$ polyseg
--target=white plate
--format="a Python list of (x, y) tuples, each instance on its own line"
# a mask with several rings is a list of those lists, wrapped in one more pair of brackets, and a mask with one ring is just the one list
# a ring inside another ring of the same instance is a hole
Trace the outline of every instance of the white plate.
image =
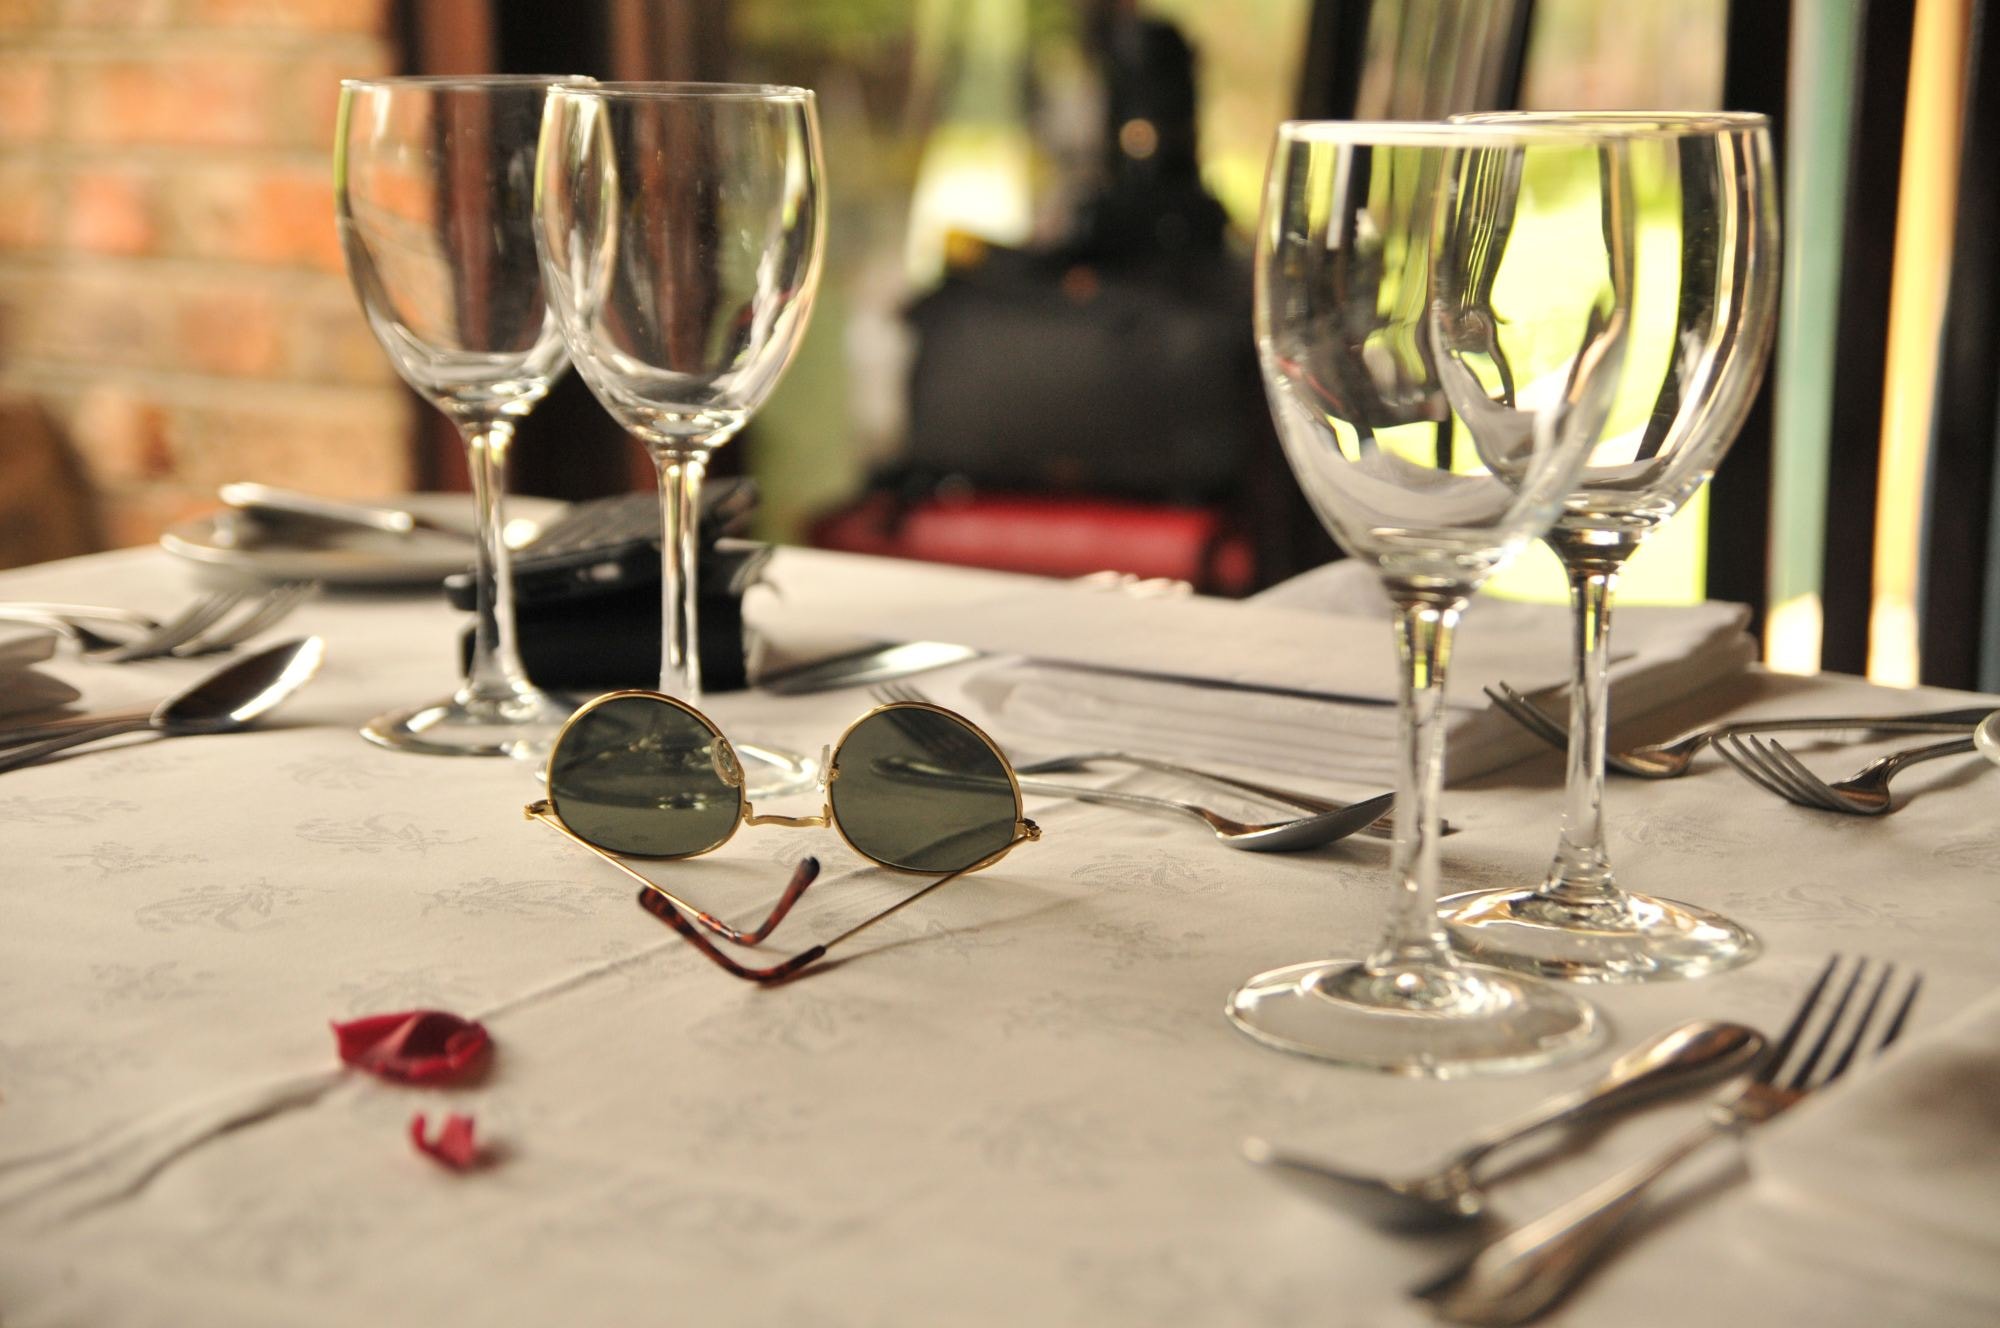
[[(161, 546), (174, 555), (207, 566), (225, 568), (272, 580), (316, 580), (329, 585), (427, 585), (470, 565), (472, 553), (471, 534), (475, 514), (471, 495), (459, 493), (404, 494), (379, 500), (382, 505), (397, 507), (466, 533), (467, 538), (419, 529), (406, 537), (363, 529), (324, 528), (324, 533), (303, 534), (304, 526), (273, 534), (226, 509), (179, 525), (162, 534)], [(507, 501), (508, 543), (516, 548), (567, 505), (555, 499), (511, 496)], [(239, 541), (238, 531), (245, 531), (249, 538)]]

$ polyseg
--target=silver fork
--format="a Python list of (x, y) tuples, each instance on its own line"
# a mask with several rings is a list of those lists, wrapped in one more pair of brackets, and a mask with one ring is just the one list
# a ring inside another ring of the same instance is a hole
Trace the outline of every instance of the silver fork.
[(1714, 1103), (1706, 1122), (1657, 1156), (1629, 1167), (1541, 1218), (1494, 1239), (1437, 1280), (1412, 1290), (1446, 1319), (1468, 1324), (1507, 1325), (1527, 1322), (1554, 1305), (1580, 1281), (1636, 1209), (1644, 1192), (1664, 1174), (1715, 1138), (1734, 1135), (1773, 1118), (1840, 1077), (1863, 1055), (1882, 1051), (1900, 1036), (1921, 986), (1921, 975), (1910, 976), (1899, 998), (1890, 997), (1895, 972), (1893, 964), (1883, 964), (1843, 1037), (1841, 1027), (1861, 987), (1870, 961), (1860, 958), (1819, 1022), (1819, 1034), (1807, 1046), (1806, 1033), (1829, 995), (1842, 957), (1835, 955), (1821, 971), (1781, 1038), (1766, 1055), (1753, 1079), (1739, 1091)]
[[(0, 604), (0, 619), (45, 625), (76, 645), (80, 653), (94, 661), (120, 663), (169, 656), (188, 657), (226, 650), (273, 626), (318, 590), (318, 582), (285, 583), (254, 598), (243, 592), (216, 592), (199, 596), (169, 618), (157, 620), (131, 610), (79, 605), (28, 603)], [(89, 626), (92, 621), (132, 628), (130, 635), (111, 635)], [(250, 607), (232, 623), (228, 621), (232, 613), (247, 603)]]
[(118, 663), (163, 656), (203, 632), (244, 598), (243, 594), (218, 592), (198, 597), (172, 617), (140, 628), (136, 636), (121, 638), (106, 635), (87, 626), (79, 616), (0, 605), (0, 616), (10, 620), (34, 622), (51, 628), (78, 646), (80, 653), (95, 661)]
[[(1275, 823), (1243, 823), (1196, 804), (1123, 792), (1022, 779), (1017, 772), (1012, 778), (1021, 793), (1062, 797), (1082, 802), (1171, 811), (1194, 817), (1206, 823), (1219, 842), (1236, 849), (1258, 852), (1288, 852), (1323, 846), (1353, 834), (1391, 810), (1393, 794), (1387, 794), (1331, 812), (1295, 817)], [(950, 776), (950, 770), (968, 757), (980, 763), (991, 759), (986, 745), (966, 731), (939, 732), (933, 727), (905, 723), (902, 712), (892, 711), (889, 716), (928, 757), (946, 763), (945, 768), (925, 771), (931, 777)], [(899, 689), (888, 704), (921, 701), (908, 689)]]
[(178, 657), (191, 657), (228, 650), (253, 638), (285, 619), (302, 604), (319, 593), (321, 586), (319, 582), (287, 582), (273, 588), (252, 604), (248, 612), (230, 624), (219, 624), (211, 630), (206, 630), (174, 647), (171, 653)]
[[(1288, 806), (1318, 814), (1342, 811), (1352, 804), (1251, 781), (1165, 760), (1116, 751), (1106, 750), (1068, 754), (1016, 765), (1017, 777), (1068, 772), (1099, 762), (1110, 762), (1198, 780), (1251, 795), (1280, 806)], [(936, 704), (919, 689), (905, 684), (889, 683), (870, 689), (875, 699), (884, 703), (913, 702)], [(1393, 810), (1357, 832), (1375, 838), (1394, 839)], [(1072, 785), (1040, 784), (1039, 791), (1071, 790)], [(1441, 821), (1440, 834), (1457, 834), (1457, 827)]]
[[(1741, 733), (1804, 730), (1871, 730), (1887, 732), (1953, 732), (1979, 722), (1986, 710), (1961, 708), (1899, 715), (1790, 717), (1731, 721), (1700, 727), (1665, 741), (1606, 753), (1606, 768), (1641, 778), (1667, 779), (1685, 775), (1698, 751), (1723, 736)], [(1558, 750), (1567, 750), (1569, 736), (1563, 724), (1526, 696), (1503, 682), (1483, 689), (1494, 704), (1534, 735)]]
[(1814, 774), (1780, 744), (1750, 735), (1726, 735), (1716, 741), (1716, 752), (1753, 782), (1786, 800), (1802, 806), (1854, 815), (1875, 816), (1894, 810), (1888, 784), (1898, 772), (1912, 764), (1976, 751), (1974, 739), (1967, 737), (1899, 751), (1873, 761), (1848, 778), (1829, 783)]

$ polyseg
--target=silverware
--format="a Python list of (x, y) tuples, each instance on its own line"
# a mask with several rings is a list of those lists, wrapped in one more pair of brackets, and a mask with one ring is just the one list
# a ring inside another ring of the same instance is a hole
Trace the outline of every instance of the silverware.
[(1831, 987), (1841, 957), (1835, 955), (1822, 970), (1787, 1028), (1745, 1088), (1714, 1103), (1706, 1122), (1658, 1155), (1624, 1170), (1546, 1215), (1482, 1246), (1463, 1263), (1413, 1291), (1446, 1319), (1468, 1324), (1509, 1325), (1527, 1322), (1560, 1301), (1596, 1262), (1635, 1210), (1647, 1188), (1710, 1141), (1763, 1123), (1840, 1077), (1864, 1053), (1880, 1052), (1899, 1036), (1920, 990), (1921, 976), (1911, 976), (1899, 1000), (1889, 997), (1895, 966), (1884, 964), (1844, 1037), (1839, 1035), (1843, 1021), (1861, 988), (1870, 961), (1860, 959), (1819, 1022), (1819, 1034), (1807, 1045), (1806, 1035)]
[(51, 602), (9, 601), (0, 605), (0, 610), (32, 615), (84, 621), (98, 621), (121, 624), (141, 632), (157, 629), (160, 625), (159, 620), (133, 610), (120, 607)]
[(1716, 741), (1716, 751), (1748, 779), (1780, 797), (1802, 806), (1853, 815), (1878, 816), (1893, 810), (1888, 783), (1907, 766), (1939, 758), (1973, 753), (1977, 746), (1971, 736), (1899, 751), (1875, 760), (1847, 778), (1830, 784), (1811, 772), (1780, 744), (1750, 735), (1726, 735)]
[[(757, 686), (776, 695), (796, 695), (880, 682), (921, 673), (978, 658), (982, 652), (974, 647), (937, 642), (922, 641), (874, 646), (801, 666), (760, 679)], [(1195, 592), (1188, 581), (1166, 578), (1141, 578), (1136, 575), (1106, 570), (1075, 577), (1073, 585), (1140, 598), (1187, 598)]]
[(337, 500), (255, 483), (239, 482), (220, 485), (218, 495), (226, 505), (262, 520), (304, 520), (376, 531), (397, 536), (409, 536), (421, 530), (471, 542), (475, 534), (466, 527), (442, 524), (405, 509)]
[[(241, 592), (219, 592), (198, 597), (169, 619), (160, 620), (123, 608), (49, 603), (0, 603), (0, 619), (28, 622), (47, 627), (77, 646), (80, 653), (95, 661), (119, 663), (167, 656), (190, 657), (229, 649), (275, 625), (319, 590), (318, 582), (282, 583), (256, 598)], [(94, 622), (130, 629), (123, 635), (110, 635), (88, 625)], [(231, 617), (240, 607), (245, 610), (232, 621)]]
[[(1638, 777), (1656, 779), (1674, 778), (1686, 773), (1699, 750), (1721, 736), (1738, 733), (1802, 730), (1873, 730), (1887, 732), (1953, 732), (1979, 722), (1986, 712), (1984, 708), (1964, 708), (1898, 715), (1794, 717), (1737, 720), (1705, 726), (1660, 743), (1648, 744), (1605, 755), (1607, 768)], [(1526, 696), (1504, 683), (1484, 688), (1486, 695), (1505, 713), (1557, 750), (1568, 750), (1568, 732), (1562, 723)]]
[[(1386, 794), (1331, 811), (1272, 823), (1243, 823), (1195, 804), (1130, 793), (1021, 778), (1016, 771), (1015, 783), (1023, 793), (1067, 798), (1080, 801), (1172, 811), (1192, 816), (1207, 824), (1221, 843), (1248, 851), (1275, 852), (1300, 850), (1326, 844), (1349, 836), (1389, 811), (1395, 796)], [(967, 730), (944, 735), (927, 730), (911, 736), (933, 756), (945, 762), (945, 769), (892, 758), (890, 766), (908, 766), (910, 774), (928, 779), (952, 779), (949, 771), (970, 754), (964, 745), (975, 746), (979, 755), (985, 755), (988, 747)]]
[(174, 648), (171, 653), (177, 657), (192, 657), (225, 651), (250, 640), (273, 627), (321, 591), (321, 584), (316, 581), (281, 583), (251, 603), (248, 611), (233, 623), (221, 622)]
[[(1155, 758), (1108, 750), (1069, 754), (1016, 765), (1017, 776), (1073, 772), (1098, 762), (1111, 762), (1199, 780), (1256, 796), (1264, 800), (1317, 813), (1343, 812), (1350, 804)], [(919, 687), (892, 684), (871, 689), (875, 699), (887, 703), (906, 701), (935, 704)], [(1358, 832), (1377, 838), (1393, 838), (1393, 813), (1370, 823)], [(1446, 822), (1440, 824), (1443, 835), (1457, 833), (1457, 828)]]
[(1140, 794), (1026, 778), (1018, 780), (1023, 793), (1064, 798), (1083, 802), (1177, 812), (1205, 822), (1224, 845), (1248, 851), (1271, 852), (1297, 851), (1330, 843), (1354, 834), (1391, 811), (1395, 795), (1384, 794), (1331, 811), (1270, 823), (1244, 823), (1193, 803)]
[(759, 688), (777, 695), (799, 695), (851, 686), (859, 686), (920, 673), (977, 658), (980, 652), (970, 647), (938, 642), (914, 642), (873, 647), (809, 664), (759, 680)]
[(1975, 730), (1974, 735), (1975, 744), (1986, 758), (1995, 764), (2000, 766), (2000, 710), (1996, 710), (1984, 719)]
[[(1111, 762), (1191, 778), (1254, 795), (1268, 801), (1313, 812), (1331, 812), (1343, 810), (1350, 804), (1158, 759), (1114, 751), (1100, 751), (1057, 756), (1016, 766), (1017, 774), (1034, 775), (1076, 771), (1094, 763)], [(1356, 832), (1377, 838), (1392, 839), (1394, 832), (1392, 812)], [(1447, 822), (1440, 822), (1441, 834), (1456, 834), (1459, 828)]]
[(314, 675), (324, 655), (324, 643), (316, 636), (279, 644), (234, 661), (160, 703), (152, 711), (135, 718), (128, 715), (107, 718), (104, 722), (15, 749), (0, 757), (0, 772), (31, 764), (65, 749), (117, 735), (151, 729), (167, 736), (229, 732), (246, 727), (287, 699)]
[(1244, 1156), (1279, 1178), (1387, 1228), (1412, 1231), (1443, 1228), (1476, 1221), (1485, 1211), (1485, 1191), (1471, 1173), (1479, 1163), (1498, 1150), (1544, 1130), (1608, 1117), (1652, 1098), (1739, 1072), (1765, 1047), (1761, 1034), (1740, 1024), (1703, 1020), (1684, 1023), (1650, 1038), (1613, 1062), (1597, 1081), (1550, 1100), (1525, 1117), (1476, 1136), (1429, 1173), (1401, 1178), (1386, 1178), (1348, 1172), (1257, 1139), (1245, 1140)]
[[(241, 593), (214, 593), (197, 598), (171, 618), (138, 627), (136, 635), (119, 637), (102, 633), (89, 626), (81, 616), (42, 612), (16, 605), (0, 605), (0, 618), (47, 626), (77, 646), (79, 653), (98, 662), (120, 663), (166, 655), (203, 632), (244, 599)], [(98, 621), (114, 621), (97, 614)]]

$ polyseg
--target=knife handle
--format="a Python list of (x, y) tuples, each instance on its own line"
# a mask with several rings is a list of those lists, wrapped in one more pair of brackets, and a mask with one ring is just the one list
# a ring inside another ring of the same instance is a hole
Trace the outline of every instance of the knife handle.
[(72, 747), (127, 733), (142, 731), (152, 727), (150, 716), (138, 719), (109, 722), (16, 748), (0, 757), (0, 773), (36, 763), (47, 757)]
[(256, 515), (273, 515), (305, 518), (406, 536), (414, 532), (418, 524), (414, 515), (407, 511), (342, 502), (254, 483), (237, 482), (221, 485), (218, 493), (225, 505)]

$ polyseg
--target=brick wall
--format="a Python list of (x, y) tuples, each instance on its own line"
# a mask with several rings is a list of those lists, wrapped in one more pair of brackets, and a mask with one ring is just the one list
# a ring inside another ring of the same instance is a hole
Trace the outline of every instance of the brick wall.
[(217, 483), (252, 478), (346, 497), (390, 493), (411, 484), (413, 405), (370, 335), (347, 284), (332, 215), (331, 147), (339, 78), (393, 71), (384, 0), (0, 0), (0, 393), (38, 402), (74, 451), (96, 501), (102, 543), (150, 542), (164, 526), (214, 506)]

